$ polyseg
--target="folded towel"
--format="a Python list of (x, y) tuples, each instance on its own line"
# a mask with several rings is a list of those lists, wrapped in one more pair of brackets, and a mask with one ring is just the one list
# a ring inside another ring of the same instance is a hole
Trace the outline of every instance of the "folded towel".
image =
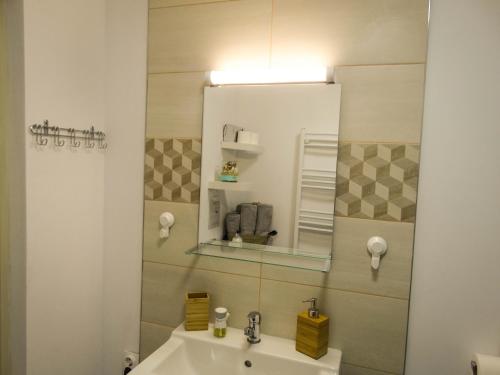
[(238, 211), (241, 215), (240, 226), (240, 231), (241, 235), (252, 235), (255, 233), (257, 218), (257, 205), (250, 203), (245, 203), (238, 205)]
[(227, 214), (226, 213), (225, 221), (226, 239), (230, 241), (231, 241), (237, 232), (239, 232), (240, 228), (240, 214), (236, 212), (231, 212)]
[(256, 235), (263, 235), (267, 236), (271, 229), (273, 213), (273, 206), (268, 204), (260, 204), (260, 202), (257, 206), (257, 220), (255, 232)]

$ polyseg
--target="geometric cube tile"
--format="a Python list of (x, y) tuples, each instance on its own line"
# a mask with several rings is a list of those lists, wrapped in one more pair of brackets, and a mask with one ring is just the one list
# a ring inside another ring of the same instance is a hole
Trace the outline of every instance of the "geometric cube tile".
[(151, 151), (154, 147), (154, 139), (146, 139), (145, 144), (145, 150), (146, 156), (150, 150)]
[(335, 206), (335, 210), (339, 215), (344, 216), (352, 216), (360, 212), (361, 206), (361, 199), (354, 195), (350, 193), (346, 193), (336, 198)]
[(145, 190), (144, 188), (145, 194), (145, 199), (154, 200), (160, 198), (162, 194), (162, 185), (158, 183), (155, 181), (150, 181), (145, 184)]
[(170, 149), (163, 153), (163, 165), (164, 165), (171, 169), (174, 169), (182, 165), (182, 154), (181, 154), (176, 151), (172, 149)]
[(144, 178), (145, 188), (145, 199), (150, 200), (158, 200), (195, 203), (199, 201), (199, 194), (201, 163), (201, 140), (188, 138), (153, 138), (146, 139), (145, 152), (145, 174)]
[(414, 220), (416, 213), (416, 203), (409, 200), (403, 197), (400, 197), (388, 202), (387, 214), (393, 218), (398, 221), (405, 221)]
[(363, 175), (367, 176), (373, 180), (377, 180), (382, 177), (389, 175), (390, 166), (389, 162), (377, 156), (367, 159), (363, 164)]
[(166, 183), (172, 179), (172, 170), (164, 165), (160, 165), (153, 170), (153, 180), (157, 182), (163, 186)]
[(144, 179), (145, 181), (149, 181), (153, 179), (154, 175), (154, 169), (150, 167), (147, 165), (145, 165), (144, 175)]
[(162, 195), (158, 200), (178, 201), (181, 196), (181, 187), (172, 181), (170, 181), (163, 185), (162, 194)]
[(163, 154), (153, 148), (145, 155), (145, 165), (151, 168), (154, 168), (163, 164)]
[(387, 161), (391, 162), (391, 161), (399, 159), (405, 156), (405, 145), (397, 144), (381, 144), (378, 148), (378, 156)]
[(361, 201), (361, 213), (367, 217), (375, 219), (386, 214), (387, 210), (388, 201), (374, 194), (366, 197)]
[(363, 162), (360, 160), (349, 155), (344, 157), (340, 158), (340, 154), (339, 156), (337, 166), (337, 174), (345, 178), (349, 179), (362, 174)]
[(173, 150), (179, 153), (180, 154), (184, 154), (189, 151), (191, 150), (191, 143), (192, 143), (190, 139), (183, 139), (175, 138), (177, 139), (173, 139)]
[(182, 155), (182, 166), (188, 169), (189, 170), (193, 170), (199, 168), (201, 164), (201, 155), (191, 150), (189, 150), (183, 154)]
[(352, 178), (349, 182), (349, 192), (359, 198), (362, 198), (369, 195), (373, 194), (375, 190), (375, 181), (363, 175), (361, 175)]
[(201, 140), (195, 139), (191, 139), (191, 150), (196, 153), (201, 155), (202, 147), (202, 145)]
[(200, 186), (201, 170), (201, 168), (197, 168), (191, 171), (191, 182), (197, 186)]
[(377, 156), (377, 149), (378, 145), (376, 144), (352, 144), (351, 149), (351, 155), (355, 158), (363, 161), (373, 157)]
[(404, 181), (402, 184), (402, 196), (410, 200), (411, 201), (416, 202), (417, 198), (417, 192), (418, 178), (414, 177)]
[(419, 146), (414, 144), (379, 143), (375, 144), (340, 142), (337, 165), (336, 196), (335, 211), (337, 216), (393, 221), (415, 221), (419, 165)]
[(405, 149), (405, 157), (410, 160), (418, 164), (419, 163), (420, 155), (420, 147), (417, 145), (407, 145)]
[(390, 166), (390, 176), (402, 182), (410, 178), (417, 176), (419, 171), (418, 164), (410, 160), (411, 159), (402, 158), (392, 162)]
[(194, 203), (195, 202), (199, 202), (200, 188), (196, 185), (192, 183), (184, 184), (181, 188), (181, 196), (183, 200)]
[(401, 195), (403, 187), (403, 183), (389, 176), (385, 176), (376, 181), (375, 188), (375, 194), (384, 199), (389, 200), (397, 197)]
[(349, 179), (344, 177), (337, 174), (336, 181), (335, 180), (336, 188), (336, 195), (339, 196), (349, 192), (349, 184), (350, 180)]
[(181, 166), (176, 168), (172, 171), (172, 176), (171, 180), (180, 186), (184, 185), (190, 182), (191, 176), (191, 171), (184, 167)]

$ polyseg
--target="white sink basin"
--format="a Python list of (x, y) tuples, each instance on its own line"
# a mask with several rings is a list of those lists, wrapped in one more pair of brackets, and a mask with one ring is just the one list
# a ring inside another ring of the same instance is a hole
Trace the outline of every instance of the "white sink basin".
[(331, 348), (326, 355), (318, 360), (315, 360), (295, 351), (295, 341), (261, 334), (262, 341), (258, 344), (251, 345), (247, 342), (241, 329), (228, 328), (226, 338), (215, 338), (212, 333), (212, 327), (207, 331), (185, 331), (182, 325), (172, 332), (171, 338), (129, 374), (134, 375), (340, 375), (341, 351)]

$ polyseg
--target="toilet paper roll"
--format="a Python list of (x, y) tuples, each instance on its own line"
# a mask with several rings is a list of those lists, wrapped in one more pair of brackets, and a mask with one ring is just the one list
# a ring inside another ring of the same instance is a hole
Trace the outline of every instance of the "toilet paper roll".
[(500, 375), (500, 357), (493, 356), (489, 355), (480, 354), (476, 353), (473, 360), (476, 362), (477, 368), (477, 375)]
[(251, 132), (251, 143), (255, 145), (258, 145), (259, 143), (259, 134), (254, 132)]
[(247, 131), (239, 131), (238, 133), (237, 142), (240, 143), (248, 144), (252, 144), (253, 136), (252, 137), (253, 132)]

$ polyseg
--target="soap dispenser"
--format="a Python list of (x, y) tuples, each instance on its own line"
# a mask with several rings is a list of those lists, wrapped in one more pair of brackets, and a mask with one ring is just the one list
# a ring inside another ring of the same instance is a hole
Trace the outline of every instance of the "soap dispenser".
[(298, 314), (297, 321), (296, 346), (296, 350), (306, 355), (315, 359), (318, 359), (326, 354), (328, 350), (329, 332), (329, 318), (321, 314), (317, 306), (317, 298), (312, 298), (302, 302), (311, 304), (308, 310)]

